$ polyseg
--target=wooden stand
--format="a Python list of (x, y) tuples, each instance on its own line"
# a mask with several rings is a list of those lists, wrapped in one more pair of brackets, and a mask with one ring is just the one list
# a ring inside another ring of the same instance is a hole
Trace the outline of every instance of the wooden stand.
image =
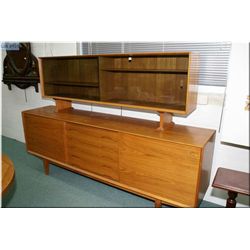
[(59, 112), (63, 110), (72, 108), (72, 101), (63, 100), (55, 99), (54, 98), (56, 105), (56, 112)]
[(44, 170), (46, 175), (49, 175), (49, 161), (45, 159), (43, 160), (44, 164)]
[(219, 167), (217, 170), (214, 180), (212, 184), (213, 187), (222, 189), (228, 191), (228, 198), (226, 203), (226, 207), (229, 208), (235, 208), (236, 206), (237, 201), (236, 200), (238, 193), (249, 196), (250, 194), (249, 182), (250, 174), (248, 173), (235, 170), (228, 169)]
[(170, 113), (163, 112), (159, 112), (160, 119), (159, 126), (157, 129), (159, 131), (163, 131), (173, 127), (174, 123), (172, 120), (173, 115)]

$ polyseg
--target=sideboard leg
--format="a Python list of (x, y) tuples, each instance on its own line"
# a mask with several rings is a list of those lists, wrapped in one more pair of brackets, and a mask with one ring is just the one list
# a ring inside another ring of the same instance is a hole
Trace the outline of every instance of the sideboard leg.
[(49, 175), (49, 161), (45, 159), (43, 160), (44, 164), (44, 171), (46, 175)]
[(155, 208), (161, 208), (162, 204), (160, 200), (155, 200)]
[(228, 191), (228, 196), (229, 196), (227, 200), (226, 207), (229, 208), (235, 208), (236, 206), (236, 202), (235, 198), (236, 198), (238, 194), (236, 193), (238, 192)]

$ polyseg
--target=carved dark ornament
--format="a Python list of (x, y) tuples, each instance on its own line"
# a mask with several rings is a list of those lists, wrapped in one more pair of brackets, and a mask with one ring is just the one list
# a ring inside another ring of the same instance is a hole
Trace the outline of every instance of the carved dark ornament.
[(36, 92), (38, 92), (39, 73), (38, 68), (38, 63), (37, 59), (31, 52), (31, 47), (30, 43), (19, 43), (19, 50), (7, 50), (7, 54), (4, 60), (4, 67), (3, 82), (8, 85), (9, 90), (11, 90), (11, 83), (22, 89), (25, 89), (31, 86), (35, 87)]

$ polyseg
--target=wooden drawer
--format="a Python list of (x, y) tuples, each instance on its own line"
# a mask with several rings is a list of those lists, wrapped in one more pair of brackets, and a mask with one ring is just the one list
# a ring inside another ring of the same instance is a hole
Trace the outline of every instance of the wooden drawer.
[(58, 121), (53, 119), (44, 118), (42, 117), (24, 114), (23, 117), (23, 122), (25, 133), (26, 144), (28, 150), (46, 157), (48, 157), (61, 162), (65, 162), (65, 158), (64, 141), (63, 137), (64, 131), (64, 124), (62, 121)]
[(67, 144), (67, 158), (69, 164), (102, 176), (110, 179), (117, 180), (119, 179), (118, 168), (118, 133), (102, 129), (68, 123), (67, 122), (66, 128), (67, 134), (66, 138)]
[(196, 198), (196, 191), (200, 160), (200, 149), (195, 147), (156, 140), (126, 134), (122, 134), (120, 152), (119, 154), (120, 182), (130, 186), (170, 200), (184, 204), (187, 206), (195, 206)]

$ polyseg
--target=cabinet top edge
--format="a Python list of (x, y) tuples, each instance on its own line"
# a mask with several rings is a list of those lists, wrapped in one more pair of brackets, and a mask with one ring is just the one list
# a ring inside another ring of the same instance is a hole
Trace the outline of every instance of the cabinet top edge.
[(214, 135), (216, 131), (211, 129), (201, 128), (189, 126), (175, 124), (171, 129), (164, 131), (157, 131), (156, 129), (159, 124), (157, 121), (152, 121), (135, 118), (114, 115), (95, 112), (79, 110), (75, 109), (71, 109), (59, 112), (55, 112), (55, 106), (48, 106), (25, 111), (22, 112), (23, 115), (32, 115), (52, 119), (83, 125), (104, 129), (109, 130), (131, 134), (169, 142), (192, 146), (194, 147), (203, 148), (207, 143)]
[(58, 56), (40, 57), (38, 58), (41, 59), (72, 59), (89, 58), (108, 57), (119, 57), (136, 56), (140, 57), (149, 56), (172, 56), (188, 56), (194, 52), (186, 51), (179, 51), (177, 52), (148, 52), (138, 53), (134, 52), (128, 53), (118, 53), (106, 54), (82, 55), (76, 55)]

